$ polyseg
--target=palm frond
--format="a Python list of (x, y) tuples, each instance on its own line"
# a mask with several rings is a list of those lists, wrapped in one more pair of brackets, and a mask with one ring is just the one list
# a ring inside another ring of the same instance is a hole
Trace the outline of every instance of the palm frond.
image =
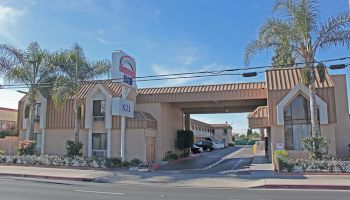
[(6, 72), (7, 73), (12, 69), (19, 65), (25, 65), (25, 52), (19, 49), (17, 49), (8, 45), (4, 44), (0, 44), (0, 72), (1, 74), (6, 76)]
[(276, 43), (263, 43), (262, 41), (258, 40), (252, 40), (247, 46), (245, 50), (244, 57), (244, 62), (247, 67), (249, 65), (251, 60), (253, 56), (260, 52), (266, 51), (267, 50), (271, 48), (277, 47), (279, 45)]
[(313, 47), (314, 52), (316, 52), (318, 48), (324, 49), (325, 48), (334, 45), (334, 46), (341, 45), (349, 47), (349, 41), (350, 19), (350, 15), (347, 13), (342, 13), (338, 15), (330, 18), (324, 22), (320, 25), (320, 30), (315, 40)]

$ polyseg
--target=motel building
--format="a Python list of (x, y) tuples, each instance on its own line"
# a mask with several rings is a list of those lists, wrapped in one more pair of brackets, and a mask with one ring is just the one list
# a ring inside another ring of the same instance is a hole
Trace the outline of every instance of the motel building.
[(200, 121), (191, 118), (190, 121), (191, 126), (190, 130), (193, 132), (194, 136), (194, 141), (195, 143), (200, 141), (207, 140), (215, 140), (223, 143), (227, 146), (230, 143), (232, 143), (232, 126), (228, 124), (210, 124)]
[[(265, 82), (235, 83), (208, 85), (169, 87), (138, 88), (133, 80), (136, 74), (136, 65), (134, 59), (121, 51), (114, 51), (112, 58), (112, 80), (100, 81), (92, 81), (83, 85), (77, 93), (79, 99), (82, 103), (81, 115), (80, 140), (83, 144), (83, 150), (84, 156), (94, 156), (121, 157), (129, 160), (137, 158), (143, 161), (162, 160), (168, 151), (176, 152), (175, 143), (178, 130), (191, 130), (190, 114), (229, 113), (251, 112), (247, 118), (250, 128), (262, 128), (266, 138), (266, 154), (271, 159), (273, 150), (282, 148), (288, 150), (290, 155), (296, 158), (304, 157), (305, 153), (302, 149), (302, 139), (310, 135), (311, 129), (309, 109), (309, 98), (308, 88), (300, 83), (301, 75), (300, 68), (293, 68), (273, 69), (266, 71)], [(320, 134), (328, 139), (330, 143), (330, 154), (342, 158), (349, 157), (350, 131), (346, 79), (345, 75), (330, 75), (326, 72), (326, 80), (322, 84), (317, 73), (316, 90), (316, 102), (319, 110)], [(33, 138), (37, 140), (37, 150), (42, 154), (52, 154), (63, 155), (66, 140), (74, 140), (74, 120), (73, 99), (68, 99), (64, 105), (58, 108), (54, 107), (51, 98), (39, 95), (36, 101), (34, 134)], [(19, 101), (18, 112), (18, 124), (21, 139), (29, 138), (30, 123), (25, 115), (25, 107), (28, 101), (26, 96)], [(215, 129), (209, 125), (207, 129)]]

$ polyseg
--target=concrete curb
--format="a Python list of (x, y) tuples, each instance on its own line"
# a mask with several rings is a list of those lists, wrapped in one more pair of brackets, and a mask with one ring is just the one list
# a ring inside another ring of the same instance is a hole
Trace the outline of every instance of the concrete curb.
[(300, 185), (276, 184), (268, 184), (264, 186), (255, 187), (258, 188), (275, 189), (317, 189), (334, 190), (350, 190), (350, 185)]
[(76, 181), (87, 182), (91, 182), (95, 180), (95, 178), (77, 177), (65, 177), (55, 176), (41, 175), (23, 174), (4, 173), (3, 173), (0, 173), (0, 176), (6, 176), (17, 177), (34, 178), (46, 179), (57, 180), (61, 180)]

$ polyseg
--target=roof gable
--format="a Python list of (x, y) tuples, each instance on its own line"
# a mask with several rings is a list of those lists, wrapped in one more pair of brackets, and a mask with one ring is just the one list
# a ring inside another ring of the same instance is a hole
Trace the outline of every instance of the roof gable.
[[(291, 89), (300, 82), (301, 82), (301, 72), (302, 68), (298, 67), (295, 67), (291, 68), (277, 68), (269, 70), (266, 71), (266, 81), (267, 89), (270, 90), (289, 90)], [(316, 79), (315, 83), (315, 87), (318, 88), (325, 88), (334, 87), (333, 81), (332, 80), (327, 70), (325, 70), (325, 81), (321, 83), (319, 74), (317, 70), (315, 70)]]

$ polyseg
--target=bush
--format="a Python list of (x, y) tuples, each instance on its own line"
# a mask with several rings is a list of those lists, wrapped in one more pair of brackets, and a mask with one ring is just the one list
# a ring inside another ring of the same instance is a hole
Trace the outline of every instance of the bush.
[(328, 140), (324, 137), (317, 136), (313, 136), (311, 137), (307, 137), (303, 139), (303, 146), (306, 151), (307, 151), (309, 159), (312, 160), (321, 160), (327, 156), (329, 148), (329, 144)]
[(185, 158), (189, 156), (191, 154), (188, 152), (183, 152), (178, 156), (181, 158)]
[(192, 131), (188, 130), (180, 130), (176, 132), (178, 133), (177, 134), (176, 147), (180, 150), (184, 150), (191, 147), (193, 145), (194, 141), (194, 135)]
[(179, 157), (179, 156), (171, 151), (168, 151), (163, 159), (165, 161), (173, 160), (177, 160)]
[(232, 142), (227, 145), (229, 146), (235, 146), (235, 142)]
[(19, 131), (16, 127), (15, 125), (13, 126), (11, 126), (11, 127), (0, 131), (0, 138), (4, 138), (6, 136), (17, 136), (19, 135)]
[(235, 140), (235, 145), (254, 145), (255, 144), (255, 140), (250, 140), (246, 139), (248, 140), (244, 139), (246, 140)]
[(121, 159), (117, 158), (106, 158), (105, 163), (104, 162), (105, 167), (110, 168), (115, 168), (120, 167), (122, 166), (122, 162)]
[(80, 141), (76, 141), (68, 140), (66, 141), (65, 150), (65, 156), (70, 157), (80, 156), (81, 157), (83, 153), (82, 152), (83, 145)]
[(286, 161), (288, 158), (288, 152), (285, 150), (275, 150), (274, 153), (273, 162), (277, 169), (279, 169), (281, 164), (283, 165), (288, 161)]
[(23, 155), (34, 155), (34, 153), (36, 145), (36, 141), (30, 140), (23, 140), (19, 142), (19, 145), (17, 149), (16, 148), (18, 155), (22, 156)]
[(0, 149), (0, 156), (4, 156), (6, 154), (5, 150)]
[(132, 166), (136, 166), (135, 167), (140, 165), (142, 162), (142, 161), (138, 159), (134, 159), (130, 161), (130, 165)]

